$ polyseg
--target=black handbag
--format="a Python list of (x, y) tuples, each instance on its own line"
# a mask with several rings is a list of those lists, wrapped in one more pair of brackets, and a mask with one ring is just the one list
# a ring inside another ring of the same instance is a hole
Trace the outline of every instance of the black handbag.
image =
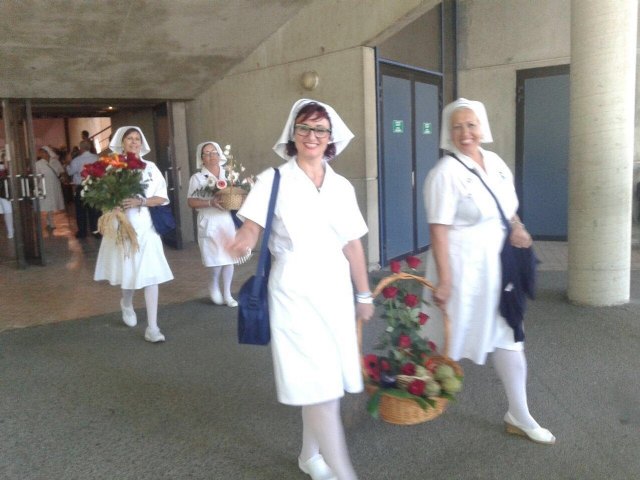
[(165, 235), (176, 229), (176, 222), (169, 204), (157, 206), (149, 207), (148, 206), (154, 228), (159, 235)]
[(275, 173), (269, 203), (267, 217), (262, 239), (260, 254), (256, 274), (251, 277), (241, 286), (238, 297), (238, 340), (240, 344), (267, 345), (270, 341), (270, 329), (267, 286), (271, 263), (271, 255), (268, 248), (268, 243), (280, 179), (280, 171), (274, 167)]
[(499, 307), (501, 316), (505, 319), (514, 332), (514, 342), (522, 342), (525, 338), (523, 326), (524, 316), (526, 308), (526, 298), (535, 299), (536, 272), (539, 261), (532, 247), (522, 248), (515, 247), (510, 243), (511, 226), (504, 213), (496, 196), (484, 181), (477, 171), (464, 164), (455, 154), (448, 152), (448, 154), (457, 160), (477, 177), (492, 196), (497, 206), (503, 224), (507, 232), (500, 254), (501, 262), (502, 277), (500, 303)]

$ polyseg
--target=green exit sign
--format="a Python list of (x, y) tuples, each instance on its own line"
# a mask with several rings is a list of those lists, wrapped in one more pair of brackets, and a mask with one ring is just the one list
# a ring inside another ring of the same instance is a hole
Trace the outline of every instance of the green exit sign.
[(428, 122), (423, 122), (422, 125), (422, 132), (424, 135), (428, 135), (432, 134), (432, 123)]
[(392, 123), (392, 132), (395, 133), (403, 133), (404, 131), (404, 121), (402, 120), (393, 120)]

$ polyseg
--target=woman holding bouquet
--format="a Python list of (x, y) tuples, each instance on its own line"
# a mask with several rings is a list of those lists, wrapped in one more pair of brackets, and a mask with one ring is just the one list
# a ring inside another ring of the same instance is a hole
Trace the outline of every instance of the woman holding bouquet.
[(154, 229), (148, 208), (169, 203), (166, 183), (162, 174), (154, 163), (145, 160), (141, 157), (151, 151), (140, 127), (120, 127), (115, 133), (109, 146), (113, 152), (121, 154), (133, 153), (144, 165), (141, 182), (145, 187), (145, 196), (133, 196), (124, 200), (121, 205), (136, 234), (139, 247), (136, 251), (127, 251), (122, 243), (118, 243), (114, 237), (105, 234), (101, 242), (94, 277), (95, 281), (106, 280), (112, 285), (120, 285), (122, 290), (121, 308), (123, 321), (127, 326), (134, 327), (138, 322), (133, 306), (133, 296), (136, 289), (144, 289), (144, 293), (147, 315), (147, 326), (144, 337), (149, 342), (164, 342), (165, 338), (158, 328), (157, 319), (159, 284), (174, 279), (165, 257), (161, 237)]
[[(514, 340), (514, 331), (500, 314), (499, 308), (502, 278), (500, 253), (506, 234), (496, 202), (480, 179), (492, 190), (512, 227), (509, 241), (517, 248), (530, 247), (532, 240), (516, 213), (518, 204), (511, 171), (499, 156), (482, 148), (479, 144), (493, 142), (485, 109), (482, 103), (461, 98), (445, 107), (442, 116), (441, 148), (447, 153), (429, 173), (425, 182), (424, 196), (432, 242), (427, 258), (426, 278), (437, 286), (432, 296), (436, 305), (447, 310), (452, 322), (449, 346), (449, 354), (452, 359), (468, 358), (477, 364), (484, 364), (489, 353), (497, 373), (505, 388), (509, 407), (504, 419), (508, 432), (523, 435), (538, 443), (553, 444), (556, 438), (534, 420), (528, 409), (526, 384), (527, 368), (523, 342)], [(433, 321), (426, 324), (425, 333), (438, 343), (443, 335), (433, 327), (440, 327), (442, 323)], [(441, 315), (438, 309), (428, 309), (429, 316)]]
[[(198, 239), (203, 266), (212, 268), (212, 278), (209, 287), (210, 296), (214, 304), (221, 305), (225, 304), (230, 307), (237, 307), (237, 301), (231, 296), (231, 286), (234, 270), (234, 260), (223, 247), (223, 240), (234, 237), (235, 227), (231, 213), (222, 208), (215, 196), (211, 194), (216, 183), (221, 180), (225, 180), (225, 173), (222, 167), (227, 161), (226, 157), (218, 144), (212, 141), (199, 143), (196, 150), (196, 168), (201, 170), (191, 176), (188, 192), (188, 205), (197, 211)], [(219, 283), (222, 277), (222, 289)], [(204, 199), (202, 192), (205, 192)]]
[[(278, 399), (283, 404), (302, 406), (302, 446), (298, 459), (299, 468), (315, 480), (326, 479), (354, 480), (356, 476), (348, 452), (340, 414), (340, 399), (346, 391), (353, 393), (363, 390), (356, 331), (356, 316), (368, 320), (374, 314), (364, 253), (360, 238), (367, 233), (367, 227), (359, 210), (353, 186), (331, 168), (330, 163), (347, 145), (354, 136), (332, 107), (319, 102), (303, 99), (294, 104), (279, 140), (272, 149), (288, 163), (280, 167), (281, 178), (272, 225), (269, 248), (274, 258), (268, 284), (273, 358)], [(246, 220), (228, 247), (234, 257), (243, 257), (254, 247), (265, 224), (274, 173), (274, 169), (268, 169), (259, 176), (238, 214)], [(354, 308), (354, 287), (357, 301)]]

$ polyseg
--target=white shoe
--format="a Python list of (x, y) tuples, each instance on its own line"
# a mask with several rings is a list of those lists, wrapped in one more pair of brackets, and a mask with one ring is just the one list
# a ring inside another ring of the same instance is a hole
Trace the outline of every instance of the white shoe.
[(215, 289), (216, 290), (212, 289), (211, 291), (210, 289), (210, 297), (214, 304), (219, 305), (224, 305), (224, 299), (222, 295), (219, 290)]
[(324, 460), (321, 454), (316, 454), (305, 462), (302, 462), (299, 457), (298, 460), (299, 467), (301, 471), (311, 476), (312, 480), (337, 480), (337, 478)]
[(137, 319), (135, 311), (133, 306), (128, 307), (124, 305), (122, 298), (120, 304), (122, 312), (122, 319), (125, 324), (130, 327), (135, 327), (137, 324)]
[(164, 342), (165, 340), (165, 336), (161, 333), (159, 329), (152, 329), (149, 327), (146, 328), (144, 337), (146, 341), (153, 343)]
[(520, 424), (508, 411), (504, 418), (507, 433), (524, 436), (537, 443), (550, 445), (555, 444), (556, 438), (550, 431), (542, 427), (532, 428), (527, 428)]
[(226, 297), (225, 300), (226, 305), (230, 307), (236, 307), (238, 306), (238, 302), (232, 297)]

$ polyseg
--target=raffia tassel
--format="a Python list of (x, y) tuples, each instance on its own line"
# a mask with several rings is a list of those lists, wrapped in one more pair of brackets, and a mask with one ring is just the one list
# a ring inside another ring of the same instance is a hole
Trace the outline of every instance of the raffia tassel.
[(98, 221), (98, 232), (104, 237), (114, 238), (117, 245), (122, 246), (125, 257), (128, 257), (139, 250), (139, 246), (135, 230), (122, 210), (115, 209), (104, 212)]

